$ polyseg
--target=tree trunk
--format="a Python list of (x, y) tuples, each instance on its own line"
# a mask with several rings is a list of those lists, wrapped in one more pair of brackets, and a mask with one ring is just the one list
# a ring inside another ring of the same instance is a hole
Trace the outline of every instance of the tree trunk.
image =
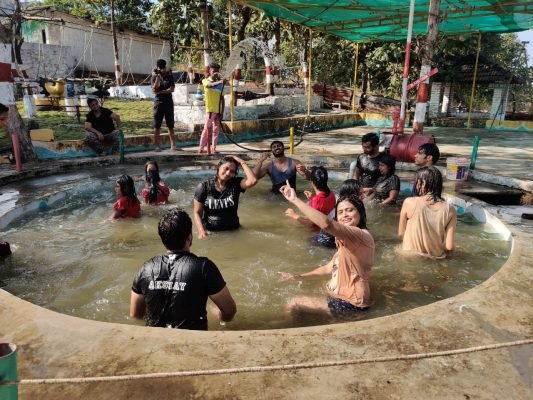
[[(26, 132), (22, 118), (13, 102), (13, 95), (9, 94), (8, 98), (0, 98), (0, 101), (9, 107), (8, 120), (6, 125), (7, 131), (10, 135), (15, 135), (19, 138), (22, 161), (35, 160), (35, 155), (32, 143), (27, 131)], [(13, 31), (17, 31), (15, 25), (21, 23), (20, 14), (20, 3), (16, 0), (17, 11), (15, 11), (15, 17), (11, 20), (16, 22), (9, 29), (0, 24), (0, 43), (4, 43), (8, 52), (4, 56), (10, 57), (6, 55), (10, 52), (12, 57), (11, 62), (13, 62), (17, 50), (11, 51), (11, 47)], [(13, 89), (13, 84), (11, 81), (9, 85), (11, 88), (11, 94)], [(20, 47), (19, 49), (19, 57), (20, 55)], [(8, 63), (8, 60), (3, 61)]]
[(237, 43), (238, 43), (245, 39), (245, 31), (247, 26), (251, 19), (252, 14), (253, 10), (247, 7), (239, 7), (239, 14), (240, 12), (242, 18), (242, 22), (238, 29), (237, 30)]
[(111, 0), (111, 28), (113, 44), (114, 54), (114, 62), (115, 70), (116, 84), (118, 87), (121, 83), (120, 81), (121, 79), (122, 73), (119, 58), (119, 54), (117, 40), (115, 24), (114, 19), (115, 21), (115, 0)]
[(200, 3), (201, 18), (203, 23), (202, 25), (203, 35), (204, 62), (204, 76), (207, 78), (209, 75), (209, 65), (211, 62), (211, 58), (209, 53), (210, 45), (210, 41), (209, 12), (209, 7), (206, 0), (201, 0)]

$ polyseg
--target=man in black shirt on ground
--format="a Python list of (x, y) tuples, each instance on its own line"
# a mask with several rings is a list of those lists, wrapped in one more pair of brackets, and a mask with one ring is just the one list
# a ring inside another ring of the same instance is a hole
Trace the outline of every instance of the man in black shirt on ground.
[(207, 330), (208, 326), (207, 321), (206, 302), (208, 297), (216, 304), (219, 321), (224, 322), (231, 321), (236, 313), (236, 305), (217, 266), (206, 257), (198, 257), (190, 252), (192, 241), (192, 221), (186, 212), (178, 209), (172, 209), (165, 214), (159, 222), (158, 231), (163, 244), (167, 249), (167, 253), (153, 258), (145, 262), (134, 279), (132, 287), (130, 302), (130, 317), (141, 318), (146, 314), (146, 322), (147, 326), (200, 330)]
[(111, 147), (111, 153), (117, 153), (119, 148), (118, 137), (118, 131), (121, 127), (121, 123), (120, 116), (108, 109), (101, 106), (96, 98), (88, 98), (87, 104), (91, 111), (87, 115), (84, 127), (86, 131), (86, 139), (87, 145), (91, 148), (100, 156), (106, 155), (105, 147)]

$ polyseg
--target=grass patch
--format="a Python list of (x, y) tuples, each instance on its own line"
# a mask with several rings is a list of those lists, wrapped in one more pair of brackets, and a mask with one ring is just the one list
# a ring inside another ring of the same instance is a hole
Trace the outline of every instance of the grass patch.
[[(153, 101), (149, 100), (125, 99), (113, 99), (105, 99), (104, 107), (120, 115), (123, 129), (125, 135), (140, 135), (151, 134), (153, 131), (152, 125), (153, 121)], [(32, 120), (37, 123), (40, 128), (46, 128), (53, 129), (55, 140), (73, 140), (85, 138), (85, 132), (83, 126), (88, 110), (87, 106), (81, 109), (81, 124), (78, 124), (76, 116), (68, 116), (64, 110), (43, 111), (37, 110), (37, 117)], [(22, 102), (17, 102), (17, 107), (21, 115), (25, 114)], [(29, 121), (25, 120), (26, 127)]]

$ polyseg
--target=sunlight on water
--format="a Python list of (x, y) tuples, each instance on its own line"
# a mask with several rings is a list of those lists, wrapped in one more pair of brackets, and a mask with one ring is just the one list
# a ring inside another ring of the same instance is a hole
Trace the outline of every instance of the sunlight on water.
[[(111, 177), (94, 177), (75, 189), (71, 189), (65, 199), (44, 210), (29, 214), (11, 224), (3, 233), (3, 239), (10, 242), (15, 251), (9, 259), (0, 262), (0, 287), (24, 299), (56, 311), (95, 320), (139, 324), (144, 322), (129, 320), (128, 313), (130, 289), (134, 275), (145, 260), (164, 251), (157, 234), (157, 221), (168, 208), (180, 206), (192, 214), (192, 198), (196, 184), (215, 172), (203, 170), (174, 171), (162, 167), (164, 181), (173, 190), (171, 197), (173, 204), (160, 207), (143, 206), (141, 219), (106, 222), (115, 199), (113, 186), (118, 173), (110, 170)], [(332, 250), (311, 246), (307, 240), (314, 233), (283, 215), (289, 204), (280, 198), (269, 193), (269, 179), (265, 179), (242, 195), (239, 212), (242, 227), (239, 231), (217, 233), (204, 240), (193, 239), (192, 252), (209, 257), (218, 265), (238, 305), (238, 313), (234, 322), (228, 324), (225, 329), (264, 329), (311, 325), (336, 322), (312, 317), (294, 320), (283, 312), (286, 302), (292, 295), (305, 294), (323, 296), (326, 279), (280, 282), (277, 271), (303, 273), (326, 262), (332, 257)], [(446, 260), (432, 260), (398, 255), (396, 250), (399, 244), (396, 234), (400, 208), (368, 207), (369, 229), (377, 241), (376, 261), (370, 280), (376, 303), (369, 311), (357, 318), (372, 318), (396, 313), (456, 295), (481, 283), (502, 266), (508, 256), (509, 244), (485, 226), (474, 221), (467, 214), (460, 218), (457, 236), (457, 251)], [(138, 176), (143, 170), (141, 166), (129, 166), (126, 172)], [(335, 190), (341, 183), (341, 178), (332, 180), (330, 187)], [(221, 329), (212, 316), (209, 329)], [(308, 189), (307, 182), (299, 180), (299, 190)], [(143, 183), (137, 183), (138, 192)]]

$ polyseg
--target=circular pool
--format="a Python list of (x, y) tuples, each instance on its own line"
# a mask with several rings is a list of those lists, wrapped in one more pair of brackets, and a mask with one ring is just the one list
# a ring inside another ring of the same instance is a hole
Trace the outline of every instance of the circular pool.
[[(101, 169), (73, 175), (58, 175), (54, 177), (27, 181), (4, 189), (3, 196), (23, 196), (28, 199), (23, 213), (16, 207), (3, 218), (3, 238), (12, 244), (14, 255), (0, 263), (0, 287), (25, 300), (62, 313), (100, 321), (134, 324), (143, 324), (128, 317), (129, 297), (133, 277), (145, 260), (164, 251), (157, 234), (157, 222), (166, 209), (178, 206), (192, 214), (192, 197), (197, 184), (212, 174), (213, 170), (161, 166), (162, 177), (168, 186), (176, 191), (171, 196), (173, 204), (160, 207), (143, 206), (141, 219), (106, 222), (115, 199), (113, 187), (116, 177), (124, 172), (137, 177), (143, 172), (141, 165), (109, 169)], [(193, 240), (192, 252), (209, 257), (218, 265), (237, 303), (238, 313), (235, 319), (224, 328), (219, 327), (214, 317), (210, 318), (209, 330), (226, 329), (234, 330), (269, 329), (325, 324), (339, 321), (316, 316), (295, 318), (285, 313), (285, 304), (290, 297), (301, 294), (325, 295), (324, 286), (326, 279), (280, 282), (277, 271), (303, 273), (331, 259), (333, 250), (310, 245), (307, 239), (314, 234), (308, 229), (283, 215), (289, 204), (278, 196), (270, 195), (268, 178), (242, 195), (239, 210), (242, 230), (216, 233), (203, 240)], [(376, 303), (369, 311), (356, 317), (368, 319), (397, 313), (457, 295), (483, 282), (503, 265), (509, 254), (509, 242), (488, 224), (480, 222), (470, 213), (460, 214), (457, 235), (457, 250), (448, 259), (436, 260), (402, 255), (398, 250), (397, 231), (399, 208), (368, 206), (368, 227), (376, 241), (376, 259), (370, 282)], [(334, 190), (340, 186), (345, 174), (331, 172), (330, 187)], [(308, 189), (308, 183), (302, 180), (298, 182), (298, 190)], [(403, 181), (409, 181), (411, 174), (400, 175)]]

